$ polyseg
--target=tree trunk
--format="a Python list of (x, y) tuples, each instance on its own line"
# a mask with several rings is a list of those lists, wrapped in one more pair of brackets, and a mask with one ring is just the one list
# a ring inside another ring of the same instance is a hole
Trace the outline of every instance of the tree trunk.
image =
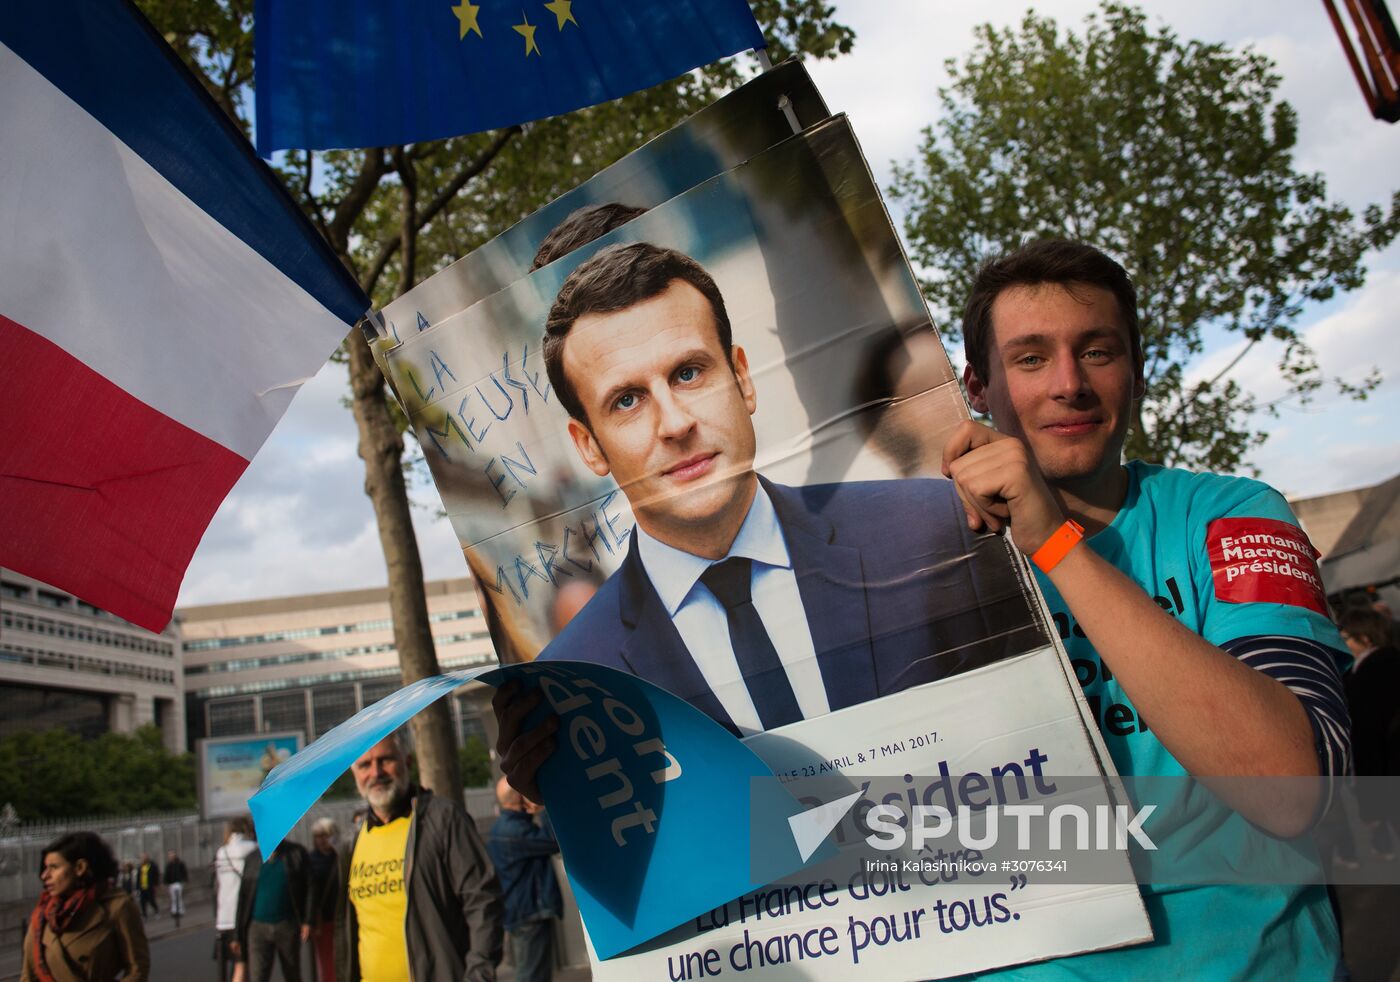
[[(365, 464), (365, 489), (374, 507), (382, 549), (386, 561), (391, 618), (404, 684), (440, 673), (427, 612), (422, 566), (412, 522), (402, 465), (403, 440), (394, 425), (385, 398), (385, 381), (358, 329), (347, 342), (353, 410), (359, 433), (359, 453)], [(462, 801), (462, 790), (450, 702), (441, 698), (413, 719), (414, 740), (421, 784), (455, 801)]]

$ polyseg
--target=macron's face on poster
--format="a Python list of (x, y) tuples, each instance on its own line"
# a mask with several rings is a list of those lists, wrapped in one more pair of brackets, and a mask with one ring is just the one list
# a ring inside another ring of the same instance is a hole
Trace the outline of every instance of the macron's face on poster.
[(714, 558), (724, 555), (748, 512), (757, 484), (753, 471), (755, 435), (751, 418), (757, 402), (744, 350), (734, 345), (730, 361), (720, 344), (714, 314), (707, 297), (689, 283), (676, 278), (661, 293), (621, 310), (583, 315), (571, 326), (563, 351), (563, 368), (587, 414), (587, 423), (570, 419), (569, 432), (583, 461), (597, 476), (611, 475), (629, 499), (638, 523), (653, 537), (683, 551)]

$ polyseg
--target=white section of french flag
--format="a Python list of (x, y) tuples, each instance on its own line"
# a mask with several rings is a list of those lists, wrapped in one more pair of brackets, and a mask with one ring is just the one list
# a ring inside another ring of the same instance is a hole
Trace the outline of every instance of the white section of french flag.
[[(42, 0), (6, 17), (31, 23), (0, 28), (0, 258), (0, 561), (156, 632), (168, 623), (185, 569), (215, 511), (284, 412), (301, 383), (315, 373), (367, 305), (350, 280), (226, 122), (211, 116), (201, 93), (181, 93), (173, 108), (148, 96), (182, 71), (128, 4), (99, 0), (81, 3), (118, 24), (95, 40), (122, 47), (136, 91), (114, 98), (90, 79), (50, 61)], [(66, 31), (53, 37), (69, 64), (85, 58)], [(119, 72), (107, 84), (126, 84)]]

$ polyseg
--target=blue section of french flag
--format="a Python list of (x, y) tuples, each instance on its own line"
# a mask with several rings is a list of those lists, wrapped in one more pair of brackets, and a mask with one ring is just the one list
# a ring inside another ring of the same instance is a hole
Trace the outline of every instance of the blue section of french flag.
[(47, 581), (153, 631), (167, 624), (186, 566), (213, 514), (306, 379), (314, 374), (370, 303), (242, 136), (128, 0), (22, 0), (0, 17), (0, 125), (7, 149), (0, 159), (0, 340), (8, 354), (0, 363), (0, 564)]

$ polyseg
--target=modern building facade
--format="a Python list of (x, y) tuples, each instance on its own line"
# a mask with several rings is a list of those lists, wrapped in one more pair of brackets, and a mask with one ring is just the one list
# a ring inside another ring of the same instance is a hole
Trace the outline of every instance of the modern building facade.
[[(200, 738), (301, 730), (312, 741), (359, 710), (402, 687), (386, 588), (367, 589), (180, 608), (175, 614), (184, 648), (185, 707), (190, 745)], [(464, 578), (427, 583), (427, 604), (440, 667), (447, 671), (494, 663), (496, 656), (472, 581)], [(473, 735), (486, 736), (480, 717), (490, 699), (482, 686), (466, 686), (451, 700), (459, 741)]]
[(1369, 485), (1364, 487), (1303, 498), (1290, 498), (1289, 503), (1315, 548), (1325, 557), (1332, 553), (1344, 531), (1361, 510), (1376, 485)]
[(159, 726), (167, 748), (176, 753), (187, 749), (179, 636), (172, 625), (159, 635), (152, 634), (69, 594), (14, 571), (0, 569), (0, 737), (22, 729), (66, 728), (88, 739), (108, 732), (129, 733), (146, 723)]

